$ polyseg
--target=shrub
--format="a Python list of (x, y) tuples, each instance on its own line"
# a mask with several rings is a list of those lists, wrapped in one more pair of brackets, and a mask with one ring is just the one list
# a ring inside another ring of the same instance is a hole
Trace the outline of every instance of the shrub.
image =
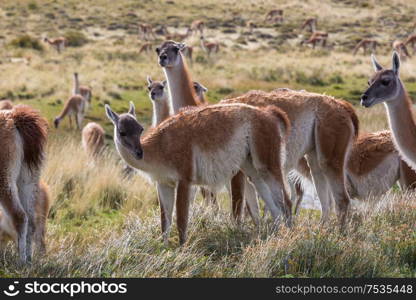
[(27, 34), (16, 37), (14, 40), (12, 40), (10, 44), (14, 47), (20, 48), (33, 49), (38, 51), (42, 51), (44, 50), (42, 45), (39, 40)]
[(65, 34), (65, 38), (67, 39), (67, 46), (74, 47), (80, 47), (86, 44), (88, 41), (87, 37), (81, 32), (77, 31), (70, 31)]

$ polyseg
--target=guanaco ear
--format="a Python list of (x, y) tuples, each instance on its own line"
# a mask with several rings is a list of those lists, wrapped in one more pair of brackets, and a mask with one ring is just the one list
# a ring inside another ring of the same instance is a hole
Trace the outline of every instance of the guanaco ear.
[(150, 76), (148, 74), (147, 79), (148, 85), (151, 85), (153, 82)]
[(130, 100), (130, 105), (128, 113), (133, 116), (136, 117), (135, 111), (135, 107), (133, 102), (131, 101)]
[(118, 122), (119, 118), (118, 114), (111, 110), (110, 106), (107, 104), (105, 104), (105, 108), (107, 117), (110, 119), (115, 126)]
[(203, 92), (206, 93), (208, 90), (206, 87), (199, 83), (198, 83), (200, 86)]
[(156, 50), (155, 50), (158, 55), (159, 55), (160, 51), (160, 48), (158, 47), (157, 46)]
[(374, 54), (371, 54), (371, 60), (373, 67), (375, 71), (376, 72), (377, 72), (383, 69), (383, 68), (377, 61)]
[(392, 62), (392, 69), (396, 76), (397, 75), (398, 77), (399, 73), (400, 63), (400, 59), (398, 53), (395, 51), (393, 51)]

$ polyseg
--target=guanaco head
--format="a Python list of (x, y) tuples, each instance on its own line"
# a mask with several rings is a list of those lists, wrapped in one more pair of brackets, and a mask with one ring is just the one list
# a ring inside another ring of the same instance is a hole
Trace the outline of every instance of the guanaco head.
[(137, 122), (135, 113), (135, 109), (134, 104), (130, 101), (130, 107), (128, 112), (120, 115), (111, 110), (110, 106), (106, 103), (105, 108), (107, 117), (111, 120), (114, 126), (114, 138), (116, 145), (120, 145), (124, 147), (135, 159), (139, 160), (143, 158), (143, 152), (140, 141), (140, 137), (143, 131), (143, 127)]
[(401, 90), (401, 82), (399, 77), (400, 59), (398, 53), (394, 51), (392, 58), (392, 69), (384, 69), (377, 61), (374, 55), (371, 56), (372, 63), (375, 71), (375, 73), (368, 82), (369, 87), (364, 93), (361, 98), (361, 104), (366, 107), (370, 107), (378, 103), (394, 101), (392, 100), (396, 99)]
[(147, 87), (149, 92), (149, 96), (151, 100), (156, 101), (162, 100), (166, 98), (166, 93), (165, 88), (167, 84), (166, 80), (162, 81), (153, 81), (150, 76), (147, 76), (147, 81), (148, 85)]
[(182, 43), (178, 43), (173, 41), (165, 41), (162, 45), (156, 48), (156, 52), (158, 56), (159, 60), (159, 65), (164, 68), (171, 68), (181, 63), (182, 58), (181, 54), (181, 50), (185, 49), (186, 45)]
[(197, 95), (201, 102), (205, 102), (204, 97), (204, 93), (205, 93), (209, 90), (206, 87), (199, 83), (195, 81), (194, 80), (193, 85), (194, 89)]

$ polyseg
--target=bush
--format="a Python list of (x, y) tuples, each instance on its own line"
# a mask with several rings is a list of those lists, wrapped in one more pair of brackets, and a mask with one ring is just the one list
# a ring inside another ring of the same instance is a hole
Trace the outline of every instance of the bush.
[(67, 39), (67, 46), (72, 47), (80, 47), (88, 43), (88, 39), (87, 38), (82, 32), (76, 31), (70, 31), (65, 34), (65, 38)]
[(27, 34), (21, 36), (19, 36), (13, 40), (12, 40), (10, 44), (14, 47), (21, 48), (32, 49), (40, 51), (43, 51), (44, 49), (42, 45), (39, 40)]

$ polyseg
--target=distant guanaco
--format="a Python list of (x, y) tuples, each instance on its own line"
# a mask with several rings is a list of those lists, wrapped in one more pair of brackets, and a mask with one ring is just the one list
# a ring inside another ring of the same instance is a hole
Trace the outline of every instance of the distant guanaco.
[(356, 45), (353, 51), (353, 55), (357, 55), (356, 54), (361, 47), (365, 56), (367, 53), (367, 49), (371, 49), (371, 53), (375, 53), (376, 49), (377, 45), (378, 47), (378, 43), (376, 40), (372, 39), (363, 39)]
[(316, 17), (313, 17), (306, 19), (304, 23), (302, 24), (301, 29), (302, 30), (306, 29), (304, 28), (309, 28), (310, 33), (311, 32), (315, 32), (316, 31), (317, 23), (317, 19)]
[(209, 57), (211, 54), (212, 53), (218, 53), (219, 51), (219, 44), (215, 42), (206, 42), (203, 36), (201, 36), (200, 39), (201, 43), (201, 47), (207, 54)]
[(60, 123), (62, 119), (68, 116), (69, 121), (70, 125), (70, 128), (72, 128), (72, 120), (71, 116), (74, 114), (77, 127), (77, 129), (80, 129), (82, 124), (83, 119), (85, 114), (85, 110), (86, 102), (84, 98), (80, 95), (79, 94), (75, 95), (72, 95), (66, 102), (62, 111), (54, 120), (55, 129), (56, 128), (58, 128)]
[(321, 43), (321, 46), (324, 47), (326, 46), (327, 39), (328, 37), (328, 33), (322, 32), (314, 32), (309, 39), (303, 40), (301, 41), (301, 45), (306, 44), (312, 44), (313, 49), (315, 48), (316, 44)]
[(204, 21), (200, 20), (197, 20), (193, 21), (190, 27), (190, 29), (193, 34), (197, 33), (198, 30), (201, 36), (205, 33), (203, 32), (204, 30), (205, 25)]
[(78, 94), (82, 96), (87, 102), (87, 104), (91, 104), (92, 93), (92, 89), (90, 86), (82, 85), (81, 84), (80, 86), (78, 73), (74, 73), (74, 84), (73, 93), (74, 95)]
[(416, 51), (415, 47), (416, 41), (416, 34), (413, 34), (409, 36), (404, 43), (407, 47), (408, 44), (411, 44), (411, 46), (414, 53)]
[(393, 50), (394, 50), (399, 54), (400, 58), (404, 60), (404, 59), (408, 58), (412, 57), (411, 56), (408, 51), (406, 45), (402, 42), (403, 41), (397, 40), (393, 42)]
[(139, 37), (141, 39), (147, 40), (152, 38), (155, 39), (156, 39), (156, 37), (153, 31), (153, 29), (152, 25), (144, 23), (142, 23), (138, 25)]
[(59, 53), (64, 50), (67, 44), (67, 39), (64, 37), (60, 37), (53, 39), (48, 39), (46, 36), (44, 39), (45, 43), (46, 42), (50, 45), (55, 48), (58, 53)]
[(152, 52), (153, 45), (151, 44), (153, 43), (147, 42), (143, 44), (142, 45), (139, 50), (139, 54), (143, 53), (144, 51), (147, 54)]
[(270, 10), (266, 15), (265, 20), (266, 22), (275, 23), (281, 23), (283, 20), (283, 9), (272, 9), (274, 10)]

